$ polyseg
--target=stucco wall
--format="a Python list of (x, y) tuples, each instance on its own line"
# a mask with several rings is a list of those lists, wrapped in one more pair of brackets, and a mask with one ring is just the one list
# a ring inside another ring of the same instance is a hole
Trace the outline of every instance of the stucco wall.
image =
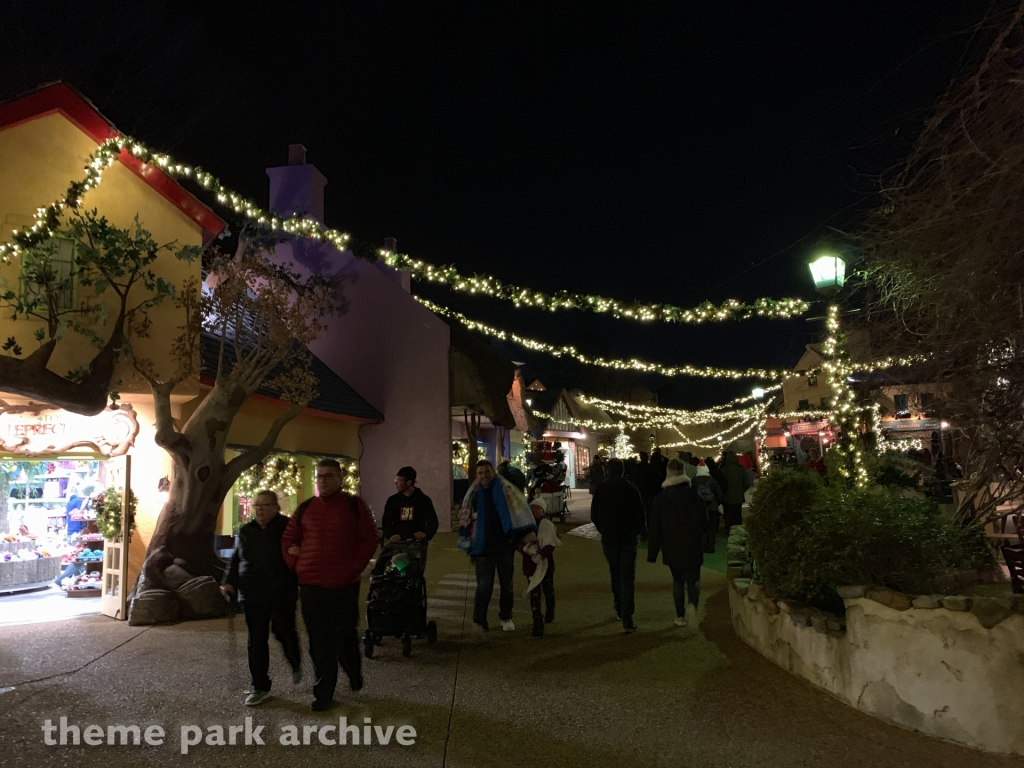
[[(733, 624), (738, 635), (762, 655), (866, 713), (932, 735), (994, 752), (1024, 754), (1024, 600), (1010, 600), (993, 614), (997, 602), (971, 604), (971, 598), (922, 598), (913, 602), (930, 607), (900, 610), (868, 597), (846, 599), (846, 621), (766, 596), (758, 586), (743, 579), (731, 579), (729, 593)], [(901, 607), (911, 603), (908, 597), (879, 590), (878, 597)], [(991, 627), (992, 620), (1005, 616)], [(947, 601), (955, 610), (942, 606)]]
[(278, 246), (277, 257), (302, 269), (317, 271), (331, 279), (342, 302), (341, 311), (327, 318), (327, 330), (309, 348), (384, 416), (384, 424), (361, 426), (359, 434), (362, 444), (360, 459), (361, 493), (380, 519), (386, 498), (394, 493), (394, 475), (401, 466), (412, 465), (418, 472), (418, 484), (433, 501), (443, 530), (448, 530), (451, 499), (450, 420), (448, 384), (448, 327), (407, 293), (399, 282), (391, 279), (377, 266), (322, 243), (301, 242)]

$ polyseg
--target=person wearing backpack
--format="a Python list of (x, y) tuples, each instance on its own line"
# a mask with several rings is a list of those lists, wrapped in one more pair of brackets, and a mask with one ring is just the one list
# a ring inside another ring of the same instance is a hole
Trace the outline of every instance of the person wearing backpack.
[(340, 463), (333, 459), (319, 461), (316, 470), (317, 496), (300, 504), (284, 532), (281, 545), (286, 564), (294, 571), (298, 580), (303, 619), (307, 629), (314, 674), (314, 694), (313, 711), (325, 711), (331, 707), (337, 682), (339, 662), (349, 680), (351, 690), (358, 691), (363, 687), (360, 647), (356, 628), (359, 617), (359, 592), (361, 576), (377, 548), (377, 529), (372, 513), (362, 498), (342, 492), (342, 473)]
[(722, 502), (724, 494), (721, 487), (711, 474), (705, 462), (701, 459), (696, 468), (696, 476), (692, 479), (692, 484), (698, 495), (705, 504), (708, 518), (708, 528), (711, 538), (710, 546), (713, 552), (714, 540), (718, 533), (720, 517), (719, 506)]

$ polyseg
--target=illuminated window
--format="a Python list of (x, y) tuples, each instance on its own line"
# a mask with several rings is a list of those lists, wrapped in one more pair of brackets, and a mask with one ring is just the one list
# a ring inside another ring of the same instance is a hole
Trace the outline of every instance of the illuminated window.
[[(75, 241), (64, 238), (55, 238), (53, 249), (47, 258), (34, 261), (23, 269), (21, 277), (22, 291), (26, 301), (43, 301), (49, 293), (56, 293), (56, 310), (61, 311), (71, 310), (74, 305), (74, 283), (72, 278), (75, 250)], [(40, 308), (40, 312), (45, 312), (46, 308)]]
[(894, 396), (894, 401), (895, 411), (898, 416), (906, 414), (909, 415), (909, 397), (905, 394), (898, 394)]

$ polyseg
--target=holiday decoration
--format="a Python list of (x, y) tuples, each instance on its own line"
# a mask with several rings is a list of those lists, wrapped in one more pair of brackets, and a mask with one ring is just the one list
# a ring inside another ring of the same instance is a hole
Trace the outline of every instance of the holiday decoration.
[(835, 447), (844, 453), (846, 460), (839, 465), (838, 473), (858, 487), (864, 487), (868, 481), (868, 475), (863, 463), (862, 451), (859, 441), (859, 419), (855, 396), (848, 382), (852, 369), (847, 352), (845, 335), (841, 332), (839, 319), (840, 309), (834, 304), (828, 308), (826, 324), (828, 335), (823, 347), (825, 358), (823, 367), (834, 394), (832, 412), (829, 419), (841, 430)]
[[(109, 487), (102, 493), (93, 498), (91, 506), (98, 513), (95, 521), (96, 529), (105, 539), (116, 540), (121, 536), (122, 528), (122, 504), (121, 500), (123, 489), (119, 488)], [(135, 531), (135, 513), (137, 505), (136, 495), (129, 489), (128, 495), (129, 499), (126, 517), (128, 522), (129, 535)]]
[(630, 458), (636, 457), (638, 455), (635, 450), (629, 435), (624, 432), (620, 432), (615, 438), (612, 453), (613, 457), (624, 461)]
[(302, 469), (294, 460), (284, 455), (273, 455), (267, 457), (264, 461), (253, 466), (239, 477), (236, 486), (238, 495), (247, 498), (254, 498), (259, 492), (270, 491), (288, 497), (299, 494), (301, 487)]

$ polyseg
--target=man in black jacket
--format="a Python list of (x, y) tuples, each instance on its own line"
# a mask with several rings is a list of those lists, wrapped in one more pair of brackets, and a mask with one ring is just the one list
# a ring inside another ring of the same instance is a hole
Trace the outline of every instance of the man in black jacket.
[(437, 516), (431, 499), (416, 486), (417, 471), (409, 465), (398, 470), (395, 480), (395, 487), (398, 492), (387, 499), (382, 519), (382, 527), (384, 540), (394, 542), (412, 539), (417, 541), (430, 540), (437, 531), (439, 525)]
[(225, 574), (221, 589), (226, 594), (236, 594), (243, 607), (248, 631), (248, 659), (252, 689), (244, 703), (249, 706), (257, 706), (270, 695), (271, 683), (269, 676), (269, 637), (271, 629), (283, 648), (284, 654), (293, 671), (292, 680), (297, 684), (302, 680), (301, 661), (295, 618), (298, 593), (295, 573), (285, 563), (280, 543), (289, 519), (281, 514), (276, 494), (271, 491), (260, 491), (254, 499), (254, 519), (240, 529), (231, 563)]
[(637, 630), (632, 618), (634, 610), (634, 588), (638, 537), (645, 532), (645, 515), (643, 503), (638, 489), (624, 478), (624, 465), (620, 459), (612, 459), (608, 464), (608, 478), (596, 489), (591, 508), (591, 519), (601, 536), (603, 552), (608, 562), (615, 613), (622, 622), (623, 630), (628, 633)]

